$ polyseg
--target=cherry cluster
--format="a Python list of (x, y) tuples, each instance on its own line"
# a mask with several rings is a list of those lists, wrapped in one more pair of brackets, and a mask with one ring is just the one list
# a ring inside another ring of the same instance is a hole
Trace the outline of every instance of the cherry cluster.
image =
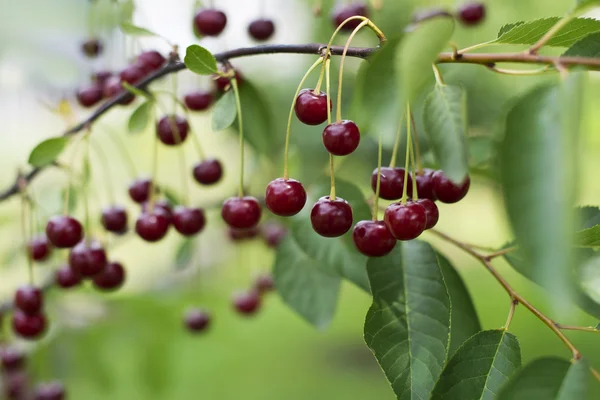
[[(197, 34), (205, 36), (218, 36), (223, 32), (227, 24), (227, 16), (223, 11), (211, 8), (203, 8), (205, 9), (198, 10), (193, 19), (193, 25)], [(271, 38), (275, 31), (275, 25), (272, 19), (260, 18), (252, 21), (248, 26), (248, 33), (255, 41), (265, 41)]]

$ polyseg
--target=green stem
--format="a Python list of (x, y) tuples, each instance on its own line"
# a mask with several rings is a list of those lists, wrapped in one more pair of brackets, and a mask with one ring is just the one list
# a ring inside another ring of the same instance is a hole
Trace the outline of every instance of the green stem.
[(113, 184), (110, 175), (110, 169), (107, 157), (98, 142), (94, 141), (93, 149), (96, 154), (101, 166), (102, 171), (105, 178), (105, 183), (107, 190), (110, 202), (114, 205), (116, 201)]
[(540, 49), (566, 25), (572, 20), (577, 17), (578, 13), (573, 12), (568, 14), (561, 19), (553, 26), (534, 44), (528, 49), (529, 54), (536, 54), (538, 51)]
[(496, 44), (492, 41), (488, 42), (485, 42), (476, 44), (459, 50), (457, 52), (458, 55), (461, 55), (474, 50), (489, 46), (489, 45), (493, 45)]
[(25, 252), (25, 256), (27, 261), (28, 274), (29, 284), (33, 286), (34, 282), (33, 263), (28, 247), (29, 234), (27, 230), (27, 219), (28, 215), (27, 211), (29, 210), (29, 218), (31, 218), (31, 210), (29, 207), (30, 205), (27, 199), (27, 195), (25, 186), (20, 188), (21, 194), (21, 228), (22, 234), (23, 248)]
[(396, 135), (393, 149), (389, 167), (394, 168), (396, 164), (398, 150), (399, 148), (400, 141), (402, 130), (401, 132), (402, 124), (400, 120), (397, 131)]
[[(82, 189), (84, 197), (84, 230), (85, 234), (86, 242), (89, 245), (91, 241), (91, 234), (90, 236), (91, 228), (91, 222), (89, 208), (89, 182), (83, 182)], [(89, 136), (86, 132), (85, 139), (85, 151), (83, 160), (85, 165), (87, 164), (89, 167)]]
[(68, 165), (68, 179), (63, 208), (63, 214), (68, 216), (69, 210), (69, 204), (71, 188), (73, 184), (74, 176), (74, 166), (75, 158), (78, 152), (79, 146), (82, 140), (86, 136), (85, 132), (84, 134), (79, 135), (73, 147), (71, 158)]
[[(412, 197), (415, 202), (419, 199), (417, 190), (417, 181), (416, 177), (417, 173), (417, 169), (415, 159), (415, 150), (413, 144), (414, 142), (415, 144), (417, 139), (416, 136), (412, 142), (411, 141), (410, 151), (410, 155), (412, 171)], [(411, 114), (411, 121), (412, 119), (412, 112)], [(414, 125), (413, 127), (413, 132), (414, 130)]]
[(410, 106), (407, 102), (406, 109), (407, 136), (406, 147), (405, 172), (403, 190), (403, 194), (401, 200), (402, 205), (406, 204), (408, 198), (407, 194), (408, 186), (409, 168), (410, 156), (410, 149), (412, 145), (411, 137), (412, 137), (411, 131), (410, 114)]
[(445, 81), (444, 83), (443, 77), (439, 69), (436, 64), (432, 64), (432, 67), (437, 84), (441, 86), (445, 86)]
[[(158, 159), (159, 139), (157, 134), (154, 134), (154, 145), (152, 157), (152, 168), (150, 184), (150, 192), (148, 202), (147, 212), (151, 214), (153, 211), (156, 198), (156, 185), (158, 170)], [(153, 116), (152, 120), (155, 121), (156, 126), (156, 111), (154, 107), (152, 111)]]
[[(412, 127), (414, 135), (414, 139), (413, 141), (415, 149), (416, 155), (415, 162), (416, 160), (416, 170), (419, 175), (421, 174), (422, 170), (421, 158), (420, 153), (420, 148), (418, 136), (418, 132), (416, 126), (415, 117), (414, 119), (414, 114), (411, 112), (410, 116), (411, 120)], [(414, 153), (413, 156), (414, 158)]]
[(178, 89), (178, 85), (177, 74), (172, 74), (172, 80), (171, 78), (172, 88), (172, 92), (173, 98), (172, 111), (173, 115), (175, 115), (177, 111), (178, 101), (177, 97)]
[(244, 142), (243, 125), (241, 103), (239, 93), (238, 85), (236, 77), (234, 76), (231, 81), (231, 83), (234, 93), (236, 101), (237, 113), (239, 135), (240, 157), (240, 170), (239, 193), (240, 198), (244, 196)]
[(376, 34), (381, 44), (387, 40), (385, 36), (381, 30), (371, 21), (367, 18), (363, 16), (352, 16), (341, 23), (336, 29), (332, 35), (327, 45), (325, 54), (328, 55), (332, 46), (334, 40), (337, 35), (343, 27), (345, 25), (349, 22), (355, 20), (360, 20), (363, 22), (367, 22), (367, 26)]
[(382, 152), (382, 139), (379, 135), (378, 146), (378, 166), (376, 186), (375, 196), (372, 213), (372, 217), (373, 221), (378, 221), (378, 209), (380, 189), (381, 179)]
[[(325, 63), (322, 63), (318, 81), (313, 92), (315, 95), (319, 95), (320, 94), (320, 90), (322, 85), (325, 72)], [(321, 60), (323, 59), (322, 57)]]
[[(331, 110), (329, 106), (330, 102), (331, 83), (330, 80), (330, 60), (326, 55), (327, 59), (325, 60), (326, 74), (326, 90), (327, 106), (328, 104), (327, 110), (328, 124), (331, 124)], [(330, 180), (330, 200), (336, 200), (335, 176), (334, 158), (331, 152), (329, 156)]]

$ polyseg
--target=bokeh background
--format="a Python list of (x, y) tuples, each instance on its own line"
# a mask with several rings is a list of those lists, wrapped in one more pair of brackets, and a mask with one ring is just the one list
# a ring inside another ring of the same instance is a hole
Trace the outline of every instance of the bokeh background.
[[(362, 324), (371, 299), (348, 283), (343, 286), (335, 320), (326, 331), (315, 330), (286, 307), (275, 293), (267, 298), (258, 316), (242, 318), (231, 309), (231, 293), (246, 288), (257, 273), (269, 270), (275, 254), (259, 238), (235, 245), (229, 241), (217, 208), (208, 212), (209, 227), (194, 243), (194, 257), (186, 268), (176, 268), (175, 255), (182, 241), (173, 232), (160, 244), (147, 245), (133, 235), (110, 240), (111, 258), (122, 261), (130, 274), (123, 291), (106, 296), (85, 288), (69, 294), (51, 292), (48, 309), (53, 326), (46, 339), (37, 344), (19, 343), (33, 352), (29, 370), (36, 381), (59, 379), (66, 383), (71, 399), (262, 399), (393, 399), (393, 394), (362, 338)], [(142, 48), (169, 52), (168, 44), (156, 38), (125, 39), (118, 33), (100, 33), (107, 46), (105, 57), (90, 62), (79, 53), (80, 42), (89, 36), (89, 2), (72, 0), (0, 0), (0, 185), (11, 184), (19, 168), (25, 168), (30, 149), (42, 139), (59, 134), (69, 122), (52, 110), (64, 97), (72, 100), (76, 120), (90, 112), (74, 105), (74, 88), (86, 83), (91, 72), (102, 68), (119, 69)], [(501, 77), (477, 66), (444, 66), (446, 81), (464, 84), (469, 90), (471, 164), (479, 171), (466, 200), (454, 205), (441, 205), (439, 229), (465, 241), (498, 248), (511, 239), (498, 189), (489, 170), (495, 142), (502, 129), (502, 119), (509, 100), (546, 78)], [(311, 12), (313, 2), (298, 0), (215, 0), (216, 5), (227, 13), (229, 21), (225, 33), (216, 39), (197, 40), (191, 30), (193, 1), (138, 0), (134, 23), (153, 30), (183, 48), (197, 42), (214, 52), (254, 44), (245, 32), (249, 22), (263, 13), (278, 24), (273, 43), (326, 42), (333, 29), (327, 12), (334, 2), (325, 0), (323, 17), (315, 18)], [(298, 55), (274, 55), (234, 60), (234, 64), (259, 91), (272, 120), (265, 135), (277, 147), (284, 138), (287, 115), (296, 84), (315, 57)], [(93, 127), (94, 146), (101, 146), (110, 158), (110, 177), (120, 202), (128, 205), (133, 219), (138, 211), (127, 198), (126, 188), (132, 177), (107, 135), (120, 135), (141, 173), (149, 173), (153, 130), (130, 136), (125, 126), (134, 106), (113, 110)], [(493, 38), (504, 23), (565, 14), (572, 1), (556, 0), (487, 0), (487, 21), (474, 29), (457, 26), (454, 40), (460, 48)], [(450, 257), (468, 286), (485, 329), (503, 326), (510, 301), (493, 279), (471, 258), (427, 235), (423, 236)], [(211, 190), (191, 185), (194, 204), (213, 205), (236, 191), (238, 164), (236, 134), (210, 131), (210, 113), (194, 114), (190, 121), (206, 152), (226, 162), (226, 181)], [(598, 76), (592, 73), (585, 113), (581, 161), (582, 169), (579, 202), (583, 205), (600, 205), (600, 182), (597, 177), (600, 159)], [(26, 281), (25, 260), (19, 252), (19, 201), (15, 198), (0, 205), (0, 298), (9, 299), (15, 287)], [(309, 186), (323, 175), (327, 155), (320, 142), (320, 130), (293, 124), (293, 173)], [(511, 329), (519, 337), (524, 362), (542, 355), (570, 356), (557, 338), (529, 313), (519, 307)], [(384, 10), (372, 16), (388, 35), (400, 32), (416, 10), (440, 5), (453, 10), (460, 2), (450, 1), (384, 0)], [(267, 182), (281, 173), (281, 156), (260, 155), (250, 146), (246, 173), (250, 194), (261, 195)], [(359, 152), (338, 164), (339, 177), (352, 179), (368, 191), (368, 180), (375, 163), (375, 141), (364, 139)], [(47, 215), (59, 210), (65, 177), (61, 171), (46, 171), (31, 187)], [(190, 306), (203, 306), (215, 316), (209, 333), (194, 337), (182, 328), (182, 313)], [(500, 269), (516, 288), (541, 309), (552, 315), (548, 295), (499, 261)], [(175, 149), (161, 150), (158, 180), (179, 191), (181, 174)], [(596, 367), (600, 368), (600, 335), (576, 332), (568, 334)], [(92, 208), (97, 213), (108, 201), (102, 171), (93, 170)], [(346, 117), (351, 118), (353, 76), (361, 62), (349, 59), (344, 95)], [(210, 87), (210, 80), (182, 72), (178, 79), (179, 95), (198, 87)], [(560, 322), (576, 325), (595, 325), (599, 323), (574, 307)], [(35, 269), (39, 280), (66, 257), (57, 252), (53, 261)], [(357, 45), (375, 45), (374, 39), (367, 33), (358, 36)], [(197, 155), (191, 145), (185, 148), (190, 170)], [(247, 124), (261, 126), (260, 115), (245, 114)], [(169, 90), (172, 82), (167, 79), (153, 87)], [(81, 206), (74, 213), (82, 217)]]

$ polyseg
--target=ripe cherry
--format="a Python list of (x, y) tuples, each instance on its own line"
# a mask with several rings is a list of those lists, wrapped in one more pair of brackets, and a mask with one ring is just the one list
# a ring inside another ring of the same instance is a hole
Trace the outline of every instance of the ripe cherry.
[(264, 273), (257, 276), (253, 286), (254, 290), (258, 292), (260, 296), (263, 295), (274, 290), (275, 289), (274, 280), (272, 275), (268, 273)]
[(128, 66), (120, 72), (119, 76), (121, 83), (125, 82), (131, 85), (134, 85), (143, 79), (146, 75), (146, 71), (141, 67), (137, 65), (133, 64)]
[(236, 242), (251, 239), (255, 237), (259, 234), (259, 228), (255, 227), (247, 229), (237, 229), (228, 227), (228, 235), (231, 240)]
[(429, 199), (433, 201), (437, 200), (434, 191), (433, 179), (432, 178), (435, 170), (424, 168), (416, 175), (417, 191), (419, 198)]
[[(347, 4), (337, 7), (334, 11), (332, 15), (332, 21), (336, 29), (340, 25), (347, 19), (354, 16), (360, 16), (369, 17), (368, 9), (366, 5), (361, 3), (356, 3), (352, 4)], [(343, 31), (353, 31), (362, 21), (358, 19), (347, 22), (341, 29)]]
[[(103, 85), (103, 96), (109, 99), (117, 96), (124, 92), (124, 90), (122, 87), (120, 78), (116, 76), (112, 76), (105, 81)], [(118, 103), (122, 105), (127, 105), (132, 103), (136, 99), (132, 94), (128, 93), (123, 100)]]
[(360, 133), (358, 127), (353, 121), (348, 120), (345, 120), (329, 124), (324, 130), (322, 136), (323, 142), (329, 153), (338, 156), (343, 156), (348, 155), (355, 151), (360, 142)]
[(37, 261), (42, 261), (46, 260), (51, 253), (52, 248), (45, 234), (40, 234), (30, 240), (27, 244), (28, 253), (32, 260)]
[(394, 237), (399, 240), (411, 240), (417, 238), (425, 229), (427, 221), (426, 212), (423, 206), (417, 203), (411, 202), (407, 202), (406, 204), (398, 203), (391, 204), (386, 210), (384, 216), (384, 220), (387, 227)]
[(484, 3), (467, 3), (459, 8), (458, 13), (459, 18), (462, 23), (469, 26), (478, 24), (484, 19), (486, 12)]
[(16, 308), (29, 315), (33, 315), (37, 314), (42, 311), (43, 303), (43, 294), (40, 288), (35, 287), (27, 285), (29, 286), (23, 286), (17, 289), (14, 298), (14, 304)]
[(156, 128), (158, 137), (163, 144), (171, 146), (178, 145), (184, 142), (187, 137), (189, 129), (189, 125), (186, 119), (180, 116), (165, 116), (159, 120)]
[(126, 233), (128, 228), (127, 225), (128, 218), (127, 217), (127, 212), (125, 208), (121, 206), (117, 205), (113, 205), (105, 208), (102, 211), (101, 222), (104, 228), (108, 231), (120, 235)]
[(139, 203), (143, 203), (147, 201), (149, 197), (152, 186), (152, 181), (148, 178), (139, 178), (131, 183), (128, 190), (130, 197), (134, 202)]
[(77, 100), (81, 106), (88, 108), (93, 106), (100, 102), (103, 98), (103, 88), (100, 84), (97, 84), (82, 88), (77, 91), (76, 96)]
[(119, 289), (123, 285), (125, 280), (126, 274), (125, 270), (121, 264), (117, 262), (109, 262), (106, 266), (102, 272), (98, 274), (93, 277), (93, 284), (97, 289), (101, 290), (110, 291)]
[(81, 241), (83, 237), (83, 227), (76, 219), (66, 215), (52, 216), (48, 222), (46, 228), (46, 236), (53, 245), (58, 248), (71, 248)]
[(167, 234), (170, 224), (170, 216), (162, 209), (155, 206), (152, 212), (143, 212), (138, 218), (136, 222), (136, 233), (144, 240), (150, 242), (155, 242), (161, 240)]
[(353, 230), (353, 240), (356, 247), (361, 253), (370, 257), (380, 257), (389, 254), (395, 246), (396, 240), (383, 221), (371, 221), (365, 220), (357, 223)]
[(310, 217), (313, 229), (320, 235), (326, 237), (338, 237), (348, 232), (352, 225), (353, 219), (352, 209), (349, 203), (345, 200), (339, 197), (332, 201), (329, 196), (319, 198), (312, 208)]
[[(379, 197), (386, 200), (397, 200), (401, 198), (403, 193), (405, 173), (405, 169), (403, 168), (381, 167), (380, 190)], [(378, 169), (375, 168), (371, 177), (371, 186), (374, 193), (376, 192)], [(412, 196), (412, 180), (410, 174), (408, 175), (407, 190), (407, 195)]]
[[(170, 225), (173, 221), (173, 217), (171, 204), (166, 200), (164, 199), (159, 199), (155, 201), (154, 206), (155, 210), (157, 208), (163, 210), (164, 214), (168, 219)], [(146, 212), (148, 209), (148, 202), (144, 202), (142, 206), (142, 212)]]
[(82, 43), (82, 50), (85, 55), (91, 58), (95, 58), (96, 57), (101, 53), (103, 49), (103, 45), (102, 44), (98, 39), (94, 38), (91, 38)]
[(65, 399), (65, 389), (63, 384), (59, 382), (52, 382), (48, 383), (43, 383), (38, 385), (35, 392), (34, 400), (61, 400)]
[(300, 212), (305, 205), (307, 197), (305, 189), (299, 181), (292, 179), (277, 178), (269, 183), (266, 189), (265, 199), (267, 208), (276, 215), (281, 216), (292, 216)]
[(72, 249), (69, 255), (69, 266), (83, 277), (92, 277), (102, 272), (106, 268), (107, 260), (105, 250), (99, 242), (92, 240), (83, 240)]
[(91, 78), (94, 83), (101, 86), (101, 87), (105, 84), (107, 80), (113, 76), (113, 73), (109, 71), (103, 70), (96, 72), (92, 74)]
[(15, 310), (12, 319), (12, 324), (14, 332), (19, 336), (26, 339), (35, 339), (40, 337), (45, 333), (47, 326), (47, 321), (45, 315), (41, 313), (29, 315), (20, 310)]
[(199, 183), (205, 185), (211, 185), (217, 183), (221, 178), (223, 173), (223, 169), (221, 164), (219, 160), (213, 158), (209, 158), (202, 161), (196, 164), (193, 169), (193, 175), (195, 180)]
[(214, 9), (203, 9), (196, 14), (194, 18), (194, 25), (197, 32), (205, 36), (217, 36), (225, 29), (227, 22), (227, 18), (225, 14), (221, 11)]
[(425, 210), (427, 219), (425, 230), (433, 228), (437, 223), (439, 219), (439, 212), (438, 208), (435, 203), (431, 200), (422, 198), (416, 202), (421, 205)]
[(259, 41), (263, 41), (267, 40), (274, 34), (275, 30), (275, 23), (270, 19), (266, 19), (263, 18), (252, 21), (248, 27), (248, 32), (255, 40)]
[(56, 270), (55, 277), (56, 282), (59, 287), (66, 289), (78, 286), (81, 283), (82, 279), (80, 274), (68, 265), (64, 265)]
[(432, 177), (433, 183), (434, 193), (438, 200), (444, 203), (456, 203), (465, 197), (470, 187), (470, 179), (468, 175), (463, 182), (457, 185), (453, 182), (441, 170), (435, 172)]
[[(308, 125), (318, 125), (326, 121), (328, 116), (327, 105), (327, 95), (323, 92), (315, 93), (314, 90), (308, 89), (302, 89), (296, 99), (295, 105), (294, 107), (296, 115), (300, 121)], [(329, 103), (330, 109), (332, 105), (331, 100)]]
[(25, 354), (20, 350), (16, 347), (12, 346), (5, 346), (0, 348), (0, 361), (4, 372), (13, 372), (22, 369), (25, 364)]
[(136, 64), (140, 66), (148, 71), (154, 71), (162, 67), (166, 60), (158, 51), (146, 51), (142, 53), (137, 57)]
[(28, 392), (29, 379), (27, 373), (24, 371), (17, 371), (12, 373), (4, 375), (1, 387), (2, 391), (0, 393), (4, 395), (7, 400), (23, 400), (27, 398)]
[(201, 309), (195, 308), (187, 310), (184, 316), (184, 321), (185, 325), (190, 332), (195, 333), (204, 332), (209, 328), (211, 320), (211, 315), (206, 311)]
[(261, 210), (261, 206), (256, 198), (249, 196), (243, 197), (232, 197), (225, 200), (222, 207), (221, 215), (225, 222), (231, 227), (237, 229), (248, 229), (254, 227), (259, 223), (262, 211)]
[(255, 313), (259, 310), (261, 303), (261, 298), (257, 291), (251, 290), (251, 291), (236, 293), (233, 298), (234, 308), (241, 314), (247, 315), (251, 315)]
[(176, 206), (172, 215), (173, 225), (178, 232), (184, 236), (192, 236), (203, 230), (206, 222), (204, 210), (200, 208), (190, 208), (182, 206)]
[(287, 235), (287, 231), (286, 227), (279, 223), (275, 222), (266, 222), (262, 227), (262, 234), (265, 241), (269, 247), (276, 248), (283, 239)]
[(209, 108), (214, 100), (214, 94), (208, 91), (197, 90), (189, 93), (184, 97), (184, 102), (186, 106), (189, 110), (196, 111), (203, 111)]

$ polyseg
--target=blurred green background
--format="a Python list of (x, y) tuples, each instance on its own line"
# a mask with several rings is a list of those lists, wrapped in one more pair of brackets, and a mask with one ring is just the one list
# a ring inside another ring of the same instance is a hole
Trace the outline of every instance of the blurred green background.
[[(270, 269), (274, 253), (259, 239), (239, 244), (230, 243), (217, 209), (209, 211), (209, 227), (195, 242), (194, 256), (188, 269), (176, 269), (174, 259), (181, 240), (172, 233), (159, 244), (147, 245), (132, 235), (111, 240), (111, 258), (124, 262), (129, 274), (124, 291), (102, 296), (87, 288), (69, 294), (53, 292), (48, 307), (53, 327), (46, 339), (32, 348), (31, 371), (36, 380), (63, 379), (72, 399), (260, 399), (391, 399), (395, 397), (362, 339), (362, 324), (371, 299), (351, 285), (344, 284), (334, 322), (325, 332), (318, 332), (284, 306), (276, 294), (268, 296), (258, 316), (243, 319), (232, 310), (231, 293), (246, 288), (256, 273)], [(65, 130), (65, 121), (47, 108), (66, 96), (72, 99), (74, 88), (85, 83), (90, 72), (102, 68), (118, 69), (139, 49), (157, 48), (166, 53), (169, 47), (158, 39), (126, 40), (118, 34), (100, 34), (107, 44), (106, 57), (92, 63), (79, 55), (79, 43), (89, 35), (88, 2), (71, 0), (17, 2), (0, 0), (0, 117), (3, 127), (0, 161), (2, 186), (9, 184), (37, 141)], [(443, 66), (447, 81), (461, 83), (469, 89), (472, 162), (479, 172), (466, 199), (457, 205), (441, 205), (439, 229), (457, 238), (487, 246), (500, 247), (512, 237), (503, 211), (502, 199), (488, 169), (495, 142), (501, 132), (503, 114), (510, 99), (546, 78), (500, 77), (478, 66)], [(265, 125), (261, 113), (247, 112), (245, 118), (251, 132), (264, 132), (268, 148), (278, 148), (284, 136), (288, 109), (295, 87), (314, 56), (276, 55), (242, 59), (233, 62), (260, 92), (272, 123)], [(129, 205), (132, 220), (137, 213), (127, 198), (126, 187), (131, 178), (107, 134), (121, 135), (141, 174), (150, 172), (151, 130), (136, 136), (126, 134), (126, 121), (133, 107), (114, 110), (94, 127), (94, 141), (110, 155), (110, 176), (120, 202)], [(572, 1), (556, 0), (488, 0), (486, 23), (473, 29), (458, 26), (453, 40), (460, 47), (492, 39), (504, 23), (565, 14)], [(325, 1), (323, 17), (311, 16), (311, 1), (269, 0), (264, 2), (264, 14), (275, 19), (278, 31), (272, 43), (326, 42), (333, 29), (327, 11), (334, 1)], [(482, 267), (463, 254), (429, 235), (423, 236), (449, 256), (467, 283), (485, 329), (503, 326), (509, 307), (509, 299)], [(226, 180), (215, 189), (192, 188), (194, 204), (209, 206), (236, 192), (238, 164), (236, 135), (210, 132), (210, 115), (194, 115), (190, 121), (206, 152), (226, 161)], [(198, 42), (190, 31), (193, 1), (139, 0), (134, 22), (157, 32), (183, 47)], [(600, 205), (600, 182), (596, 177), (600, 162), (599, 113), (598, 76), (592, 73), (585, 111), (580, 204)], [(0, 206), (1, 298), (9, 298), (15, 287), (26, 280), (25, 262), (18, 252), (18, 199), (13, 199)], [(292, 175), (309, 185), (323, 175), (327, 155), (320, 144), (320, 128), (302, 127), (296, 120), (293, 127)], [(534, 317), (519, 307), (511, 329), (519, 337), (524, 362), (542, 355), (570, 356), (566, 348)], [(230, 22), (224, 36), (199, 42), (213, 51), (251, 45), (245, 26), (260, 13), (261, 1), (217, 0), (216, 4), (227, 12)], [(372, 17), (390, 37), (401, 31), (416, 10), (438, 5), (454, 9), (461, 2), (384, 0), (384, 9)], [(281, 155), (259, 155), (250, 145), (246, 173), (250, 194), (261, 195), (267, 182), (281, 173)], [(367, 138), (358, 153), (338, 164), (339, 174), (368, 189), (368, 179), (375, 164), (375, 142)], [(60, 209), (60, 193), (66, 177), (59, 171), (46, 171), (32, 187), (46, 215)], [(190, 306), (205, 306), (215, 317), (209, 334), (192, 336), (182, 328), (182, 313)], [(546, 294), (499, 261), (500, 269), (515, 287), (542, 310), (552, 314)], [(179, 152), (161, 149), (158, 182), (180, 191)], [(586, 357), (600, 369), (600, 336), (589, 333), (568, 333)], [(102, 172), (95, 168), (91, 204), (96, 213), (108, 202)], [(197, 87), (209, 87), (209, 80), (183, 72), (177, 78), (180, 94)], [(559, 321), (570, 325), (595, 325), (599, 322), (574, 308)], [(353, 75), (361, 62), (349, 59), (348, 77), (344, 79), (345, 111), (351, 107)], [(66, 256), (55, 251), (55, 259), (35, 270), (38, 280)], [(367, 33), (358, 36), (357, 45), (375, 45), (373, 38)], [(197, 157), (192, 145), (185, 147), (188, 164)], [(89, 112), (73, 106), (77, 120)], [(169, 78), (155, 88), (171, 89)], [(82, 217), (81, 207), (74, 212)]]

